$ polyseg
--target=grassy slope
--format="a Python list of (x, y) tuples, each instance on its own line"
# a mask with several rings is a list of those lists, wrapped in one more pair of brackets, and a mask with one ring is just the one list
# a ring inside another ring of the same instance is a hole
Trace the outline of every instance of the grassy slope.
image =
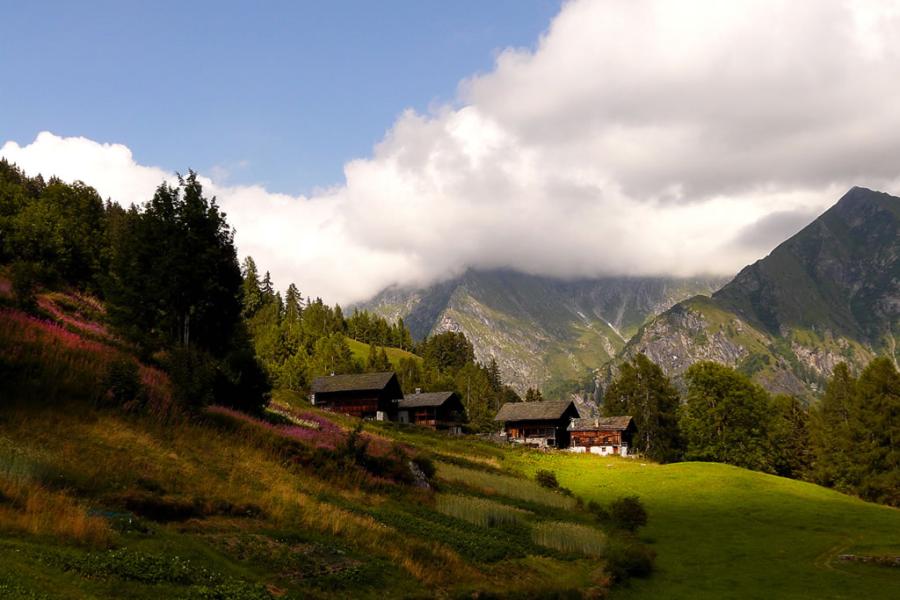
[[(505, 529), (485, 527), (439, 513), (434, 497), (331, 472), (292, 464), (279, 449), (243, 430), (231, 431), (205, 422), (162, 427), (145, 418), (89, 409), (83, 404), (36, 407), (38, 398), (22, 397), (28, 408), (10, 406), (6, 396), (0, 410), (0, 533), (0, 596), (16, 597), (33, 588), (55, 598), (202, 597), (201, 585), (211, 582), (250, 581), (304, 597), (391, 597), (482, 589), (557, 590), (602, 585), (598, 560), (560, 554), (536, 547), (529, 533), (561, 519), (576, 525), (591, 526), (590, 516), (525, 480), (501, 476), (501, 472), (532, 474), (538, 468), (551, 468), (580, 498), (605, 502), (628, 493), (641, 495), (652, 517), (643, 537), (657, 550), (659, 570), (650, 580), (636, 580), (614, 595), (623, 598), (891, 598), (900, 584), (899, 570), (839, 562), (839, 552), (900, 554), (900, 511), (865, 503), (818, 487), (721, 465), (696, 463), (661, 466), (632, 461), (502, 448), (470, 438), (458, 439), (393, 424), (370, 424), (375, 439), (398, 441), (413, 450), (426, 449), (440, 458), (438, 475), (457, 510), (489, 500), (495, 513), (525, 515), (524, 522)], [(187, 520), (131, 519), (122, 503), (148, 495), (163, 503), (192, 502), (204, 506), (203, 515)], [(280, 393), (278, 402), (317, 415), (298, 395)], [(82, 346), (62, 346), (47, 357), (78, 356)], [(108, 542), (125, 553), (116, 558), (98, 549)], [(0, 359), (32, 356), (7, 352), (13, 346), (0, 344)], [(334, 415), (327, 418), (347, 430), (353, 419)], [(153, 568), (138, 564), (142, 555), (162, 562)], [(188, 560), (187, 584), (178, 573), (183, 560)], [(90, 368), (92, 362), (59, 363)], [(232, 511), (228, 507), (251, 506), (255, 509)], [(14, 500), (14, 491), (29, 501)]]
[(900, 569), (845, 563), (836, 558), (843, 553), (900, 555), (900, 511), (868, 503), (813, 485), (718, 464), (686, 463), (662, 466), (634, 461), (584, 456), (527, 454), (514, 457), (526, 474), (545, 467), (556, 471), (561, 483), (582, 497), (603, 502), (625, 494), (638, 494), (646, 504), (652, 518), (642, 537), (652, 541), (658, 554), (658, 572), (648, 580), (636, 580), (613, 597), (682, 599), (709, 598), (896, 598), (900, 583)]
[[(351, 338), (347, 337), (346, 341), (354, 357), (365, 364), (368, 358), (369, 352), (369, 345)], [(412, 353), (399, 348), (389, 347), (385, 347), (386, 353), (392, 365), (396, 366), (401, 358), (413, 358), (420, 362), (422, 358)]]

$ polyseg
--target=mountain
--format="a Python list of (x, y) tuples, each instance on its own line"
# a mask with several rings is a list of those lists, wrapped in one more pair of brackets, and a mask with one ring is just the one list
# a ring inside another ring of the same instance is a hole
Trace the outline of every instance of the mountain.
[(423, 289), (388, 288), (368, 302), (358, 305), (391, 319), (402, 317), (416, 339), (444, 331), (462, 331), (473, 344), (478, 360), (486, 363), (493, 356), (499, 364), (503, 378), (521, 392), (530, 386), (540, 386), (551, 392), (579, 380), (590, 381), (593, 372), (614, 357), (647, 319), (667, 309), (677, 302), (696, 294), (710, 294), (726, 280), (714, 277), (689, 279), (612, 277), (568, 281), (505, 270), (480, 271), (470, 270), (461, 276)]
[(818, 391), (839, 362), (845, 361), (858, 369), (878, 354), (899, 358), (896, 338), (900, 328), (900, 198), (855, 186), (838, 203), (767, 256), (744, 269), (710, 298), (695, 297), (679, 303), (644, 326), (622, 351), (623, 359), (642, 351), (676, 379), (694, 362), (712, 359), (742, 370), (771, 390), (804, 395)]

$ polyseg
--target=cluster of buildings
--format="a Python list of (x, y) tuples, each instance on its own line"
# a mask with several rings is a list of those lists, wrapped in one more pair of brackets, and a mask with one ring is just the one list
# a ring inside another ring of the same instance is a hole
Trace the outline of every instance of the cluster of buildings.
[[(460, 397), (454, 392), (422, 392), (417, 389), (415, 393), (404, 395), (395, 374), (391, 372), (378, 373), (334, 375), (317, 378), (312, 382), (310, 400), (315, 406), (361, 418), (412, 424), (460, 434), (466, 421), (465, 410)], [(547, 448), (567, 449), (574, 452), (588, 452), (603, 455), (627, 456), (635, 430), (634, 420), (629, 416), (583, 418), (572, 400), (551, 401), (508, 403), (502, 406), (494, 420), (503, 424), (502, 437), (512, 443)]]

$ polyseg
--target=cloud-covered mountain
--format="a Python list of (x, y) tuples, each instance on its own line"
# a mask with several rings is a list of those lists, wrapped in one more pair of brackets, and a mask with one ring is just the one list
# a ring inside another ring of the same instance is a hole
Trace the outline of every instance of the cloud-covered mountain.
[(425, 288), (389, 288), (358, 307), (370, 309), (391, 319), (402, 317), (416, 338), (444, 331), (462, 331), (473, 344), (478, 359), (486, 364), (492, 357), (498, 361), (504, 379), (521, 392), (531, 385), (550, 390), (578, 380), (590, 380), (595, 370), (615, 356), (624, 346), (627, 340), (648, 318), (665, 310), (680, 300), (701, 293), (709, 294), (726, 281), (719, 278), (638, 278), (616, 277), (567, 281), (504, 270), (486, 271), (470, 270), (460, 277)]
[(620, 354), (625, 358), (643, 351), (675, 378), (697, 360), (715, 360), (747, 372), (771, 390), (807, 395), (820, 389), (838, 362), (845, 361), (859, 369), (878, 353), (900, 359), (900, 198), (862, 188), (852, 188), (839, 202), (793, 237), (778, 246), (771, 254), (747, 267), (711, 298), (695, 297), (679, 303), (643, 327)]

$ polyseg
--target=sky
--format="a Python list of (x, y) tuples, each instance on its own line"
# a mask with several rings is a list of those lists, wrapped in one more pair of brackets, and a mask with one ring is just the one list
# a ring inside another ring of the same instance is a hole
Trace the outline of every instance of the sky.
[(897, 194), (900, 177), (900, 0), (571, 0), (567, 2), (409, 2), (270, 3), (234, 5), (192, 4), (188, 13), (175, 4), (89, 3), (73, 7), (11, 2), (0, 26), (0, 154), (30, 172), (83, 180), (122, 204), (147, 201), (160, 181), (192, 166), (229, 215), (241, 255), (252, 255), (283, 289), (292, 280), (306, 293), (344, 304), (365, 299), (389, 285), (423, 286), (471, 268), (505, 268), (558, 277), (733, 274), (803, 227), (856, 184)]

